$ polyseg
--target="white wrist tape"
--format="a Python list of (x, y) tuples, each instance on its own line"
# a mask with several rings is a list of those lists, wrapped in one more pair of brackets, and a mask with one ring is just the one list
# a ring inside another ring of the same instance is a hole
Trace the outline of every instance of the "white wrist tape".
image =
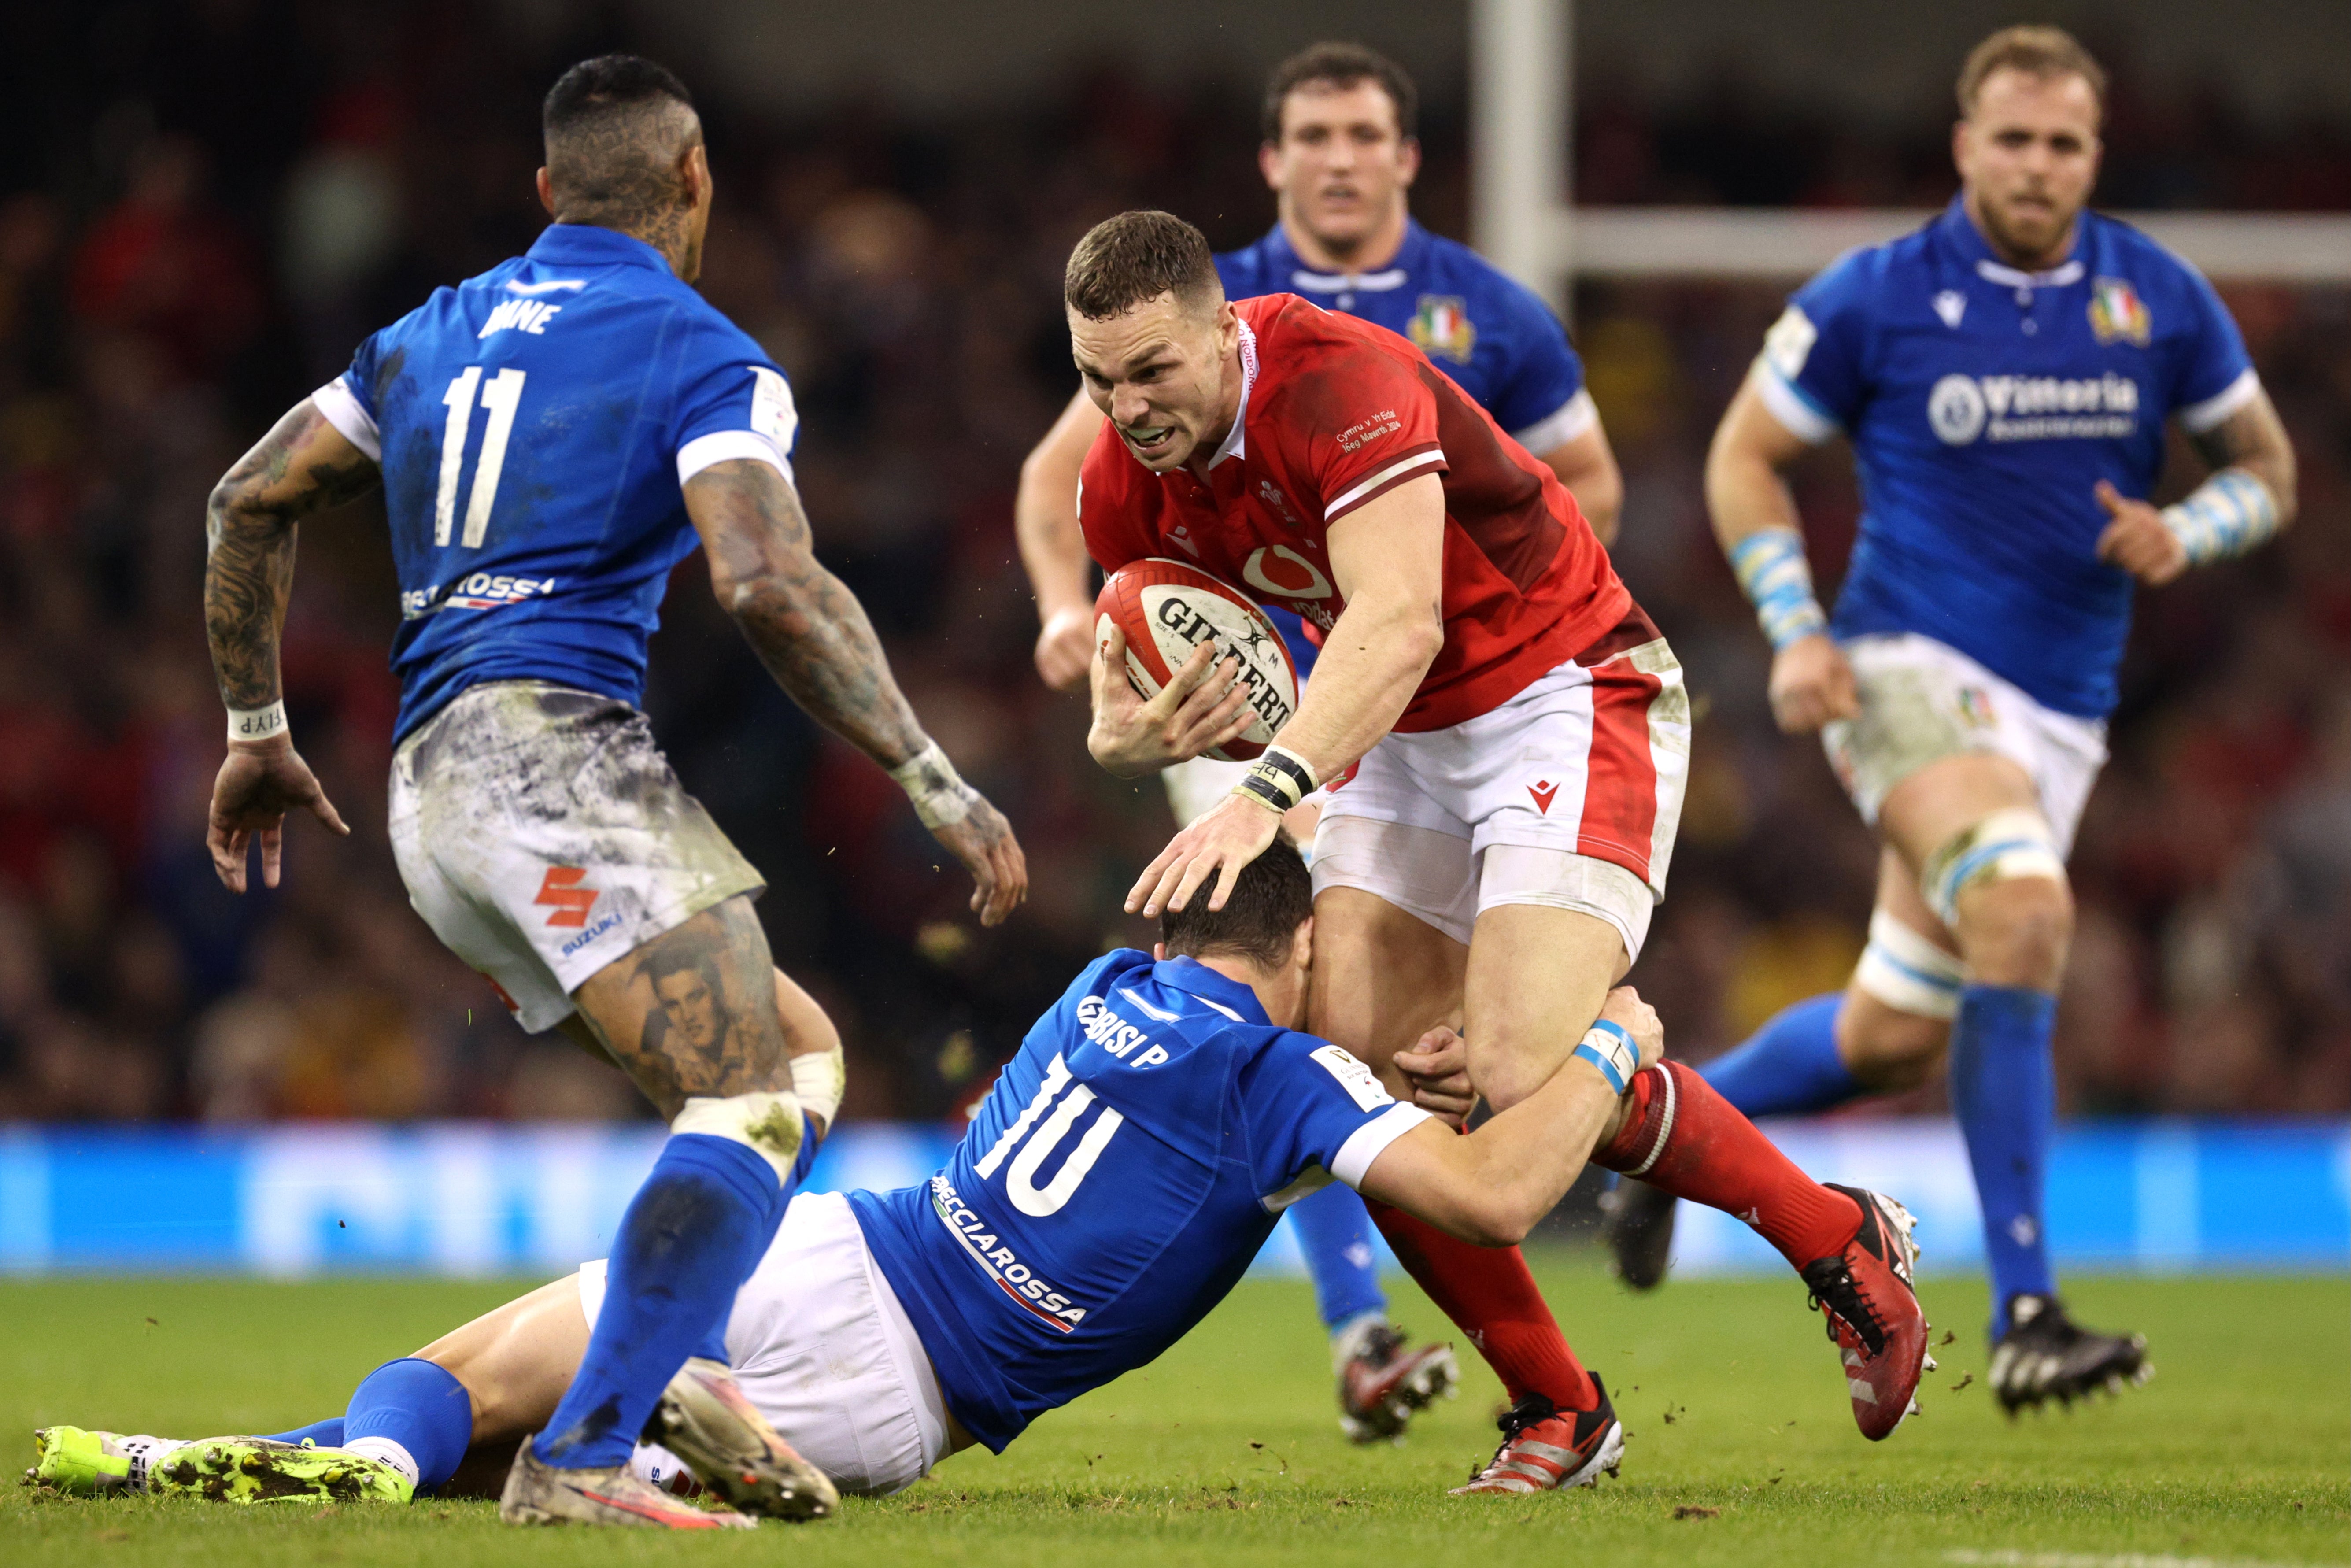
[(282, 699), (260, 709), (249, 710), (228, 709), (227, 738), (232, 742), (266, 740), (287, 732), (288, 724)]
[(1639, 1067), (1638, 1050), (1628, 1031), (1612, 1020), (1596, 1019), (1572, 1055), (1594, 1064), (1621, 1096)]
[(912, 759), (889, 772), (891, 777), (906, 793), (925, 828), (935, 829), (961, 821), (979, 794), (962, 779), (940, 747), (935, 741)]
[(800, 1054), (789, 1059), (794, 1092), (804, 1112), (821, 1120), (829, 1133), (837, 1119), (838, 1109), (845, 1091), (845, 1055), (838, 1044), (827, 1052)]
[(2245, 553), (2275, 534), (2281, 522), (2276, 499), (2263, 482), (2241, 468), (2222, 468), (2183, 500), (2161, 511), (2160, 518), (2184, 547), (2189, 564), (2200, 564)]
[(1802, 638), (1824, 631), (1828, 621), (1817, 601), (1801, 536), (1792, 528), (1766, 528), (1744, 537), (1729, 552), (1729, 561), (1742, 590), (1756, 610), (1760, 625), (1775, 652)]
[(758, 1092), (732, 1097), (690, 1097), (671, 1124), (673, 1134), (695, 1134), (724, 1138), (744, 1144), (764, 1157), (776, 1170), (779, 1184), (789, 1180), (805, 1133), (800, 1104), (791, 1092)]

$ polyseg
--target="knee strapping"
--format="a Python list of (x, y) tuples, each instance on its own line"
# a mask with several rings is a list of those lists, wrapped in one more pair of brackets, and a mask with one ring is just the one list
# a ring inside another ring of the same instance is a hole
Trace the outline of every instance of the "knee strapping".
[(794, 1092), (802, 1111), (822, 1122), (829, 1132), (837, 1120), (838, 1109), (845, 1092), (845, 1054), (838, 1044), (826, 1052), (795, 1055), (789, 1063)]
[(1957, 925), (1957, 899), (1962, 889), (1980, 882), (2040, 878), (2065, 882), (2064, 863), (2049, 824), (2037, 810), (2011, 807), (1995, 812), (1955, 836), (1928, 860), (1919, 884), (1927, 904), (1948, 926)]
[(1868, 942), (1855, 972), (1855, 982), (1864, 992), (1898, 1012), (1947, 1022), (1956, 1016), (1965, 972), (1962, 962), (1881, 910), (1872, 915)]
[(673, 1134), (694, 1134), (729, 1139), (747, 1145), (775, 1167), (779, 1183), (790, 1181), (804, 1135), (803, 1112), (798, 1097), (789, 1091), (756, 1092), (730, 1097), (691, 1097), (670, 1124)]

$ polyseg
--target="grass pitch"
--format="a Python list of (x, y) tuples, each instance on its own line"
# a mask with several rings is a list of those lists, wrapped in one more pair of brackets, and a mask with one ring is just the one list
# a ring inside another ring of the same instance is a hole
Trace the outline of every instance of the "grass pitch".
[[(2068, 1295), (2085, 1322), (2146, 1332), (2159, 1375), (2119, 1399), (2009, 1424), (1982, 1386), (1984, 1291), (1975, 1280), (1929, 1279), (1923, 1293), (1933, 1319), (1959, 1332), (1922, 1388), (1924, 1412), (1882, 1446), (1854, 1430), (1834, 1355), (1796, 1281), (1676, 1281), (1654, 1297), (1632, 1297), (1585, 1263), (1562, 1258), (1538, 1269), (1579, 1350), (1607, 1381), (1631, 1435), (1623, 1477), (1589, 1492), (1517, 1499), (1445, 1497), (1491, 1448), (1499, 1387), (1465, 1346), (1463, 1397), (1423, 1415), (1405, 1446), (1356, 1450), (1338, 1437), (1322, 1338), (1303, 1284), (1250, 1283), (1162, 1362), (1042, 1420), (1003, 1458), (974, 1449), (899, 1498), (850, 1501), (834, 1522), (719, 1537), (504, 1529), (488, 1503), (426, 1501), (407, 1510), (75, 1500), (0, 1488), (0, 1561), (22, 1568), (404, 1563), (496, 1564), (790, 1561), (796, 1564), (993, 1564), (1520, 1563), (1860, 1565), (2003, 1563), (2069, 1568), (2351, 1562), (2351, 1281), (2075, 1279)], [(360, 1375), (513, 1292), (509, 1286), (402, 1281), (307, 1284), (142, 1280), (0, 1283), (0, 1451), (11, 1469), (30, 1461), (29, 1427), (56, 1421), (186, 1436), (277, 1429), (335, 1412)], [(1396, 1309), (1412, 1327), (1444, 1327), (1426, 1301), (1402, 1285)]]

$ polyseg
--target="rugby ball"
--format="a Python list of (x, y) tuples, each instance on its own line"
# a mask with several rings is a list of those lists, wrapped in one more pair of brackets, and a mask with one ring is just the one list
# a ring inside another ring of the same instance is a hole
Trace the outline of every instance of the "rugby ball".
[(1214, 643), (1219, 665), (1229, 656), (1239, 661), (1238, 681), (1248, 687), (1255, 719), (1241, 736), (1204, 754), (1219, 760), (1240, 761), (1257, 758), (1295, 713), (1299, 695), (1296, 670), (1284, 640), (1261, 609), (1227, 584), (1186, 561), (1148, 557), (1112, 573), (1097, 599), (1097, 647), (1105, 648), (1113, 624), (1124, 633), (1128, 676), (1135, 690), (1147, 699), (1157, 695), (1201, 643)]

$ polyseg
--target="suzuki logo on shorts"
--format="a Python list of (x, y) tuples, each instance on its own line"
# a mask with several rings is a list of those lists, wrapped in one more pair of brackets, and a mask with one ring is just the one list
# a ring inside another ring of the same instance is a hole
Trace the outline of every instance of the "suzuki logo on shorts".
[(597, 890), (580, 885), (586, 874), (584, 868), (557, 866), (548, 870), (533, 904), (552, 909), (545, 924), (551, 928), (575, 928), (586, 925), (590, 909), (600, 895)]
[(1539, 812), (1547, 816), (1549, 807), (1560, 788), (1560, 783), (1545, 779), (1528, 786), (1528, 791), (1538, 809)]

